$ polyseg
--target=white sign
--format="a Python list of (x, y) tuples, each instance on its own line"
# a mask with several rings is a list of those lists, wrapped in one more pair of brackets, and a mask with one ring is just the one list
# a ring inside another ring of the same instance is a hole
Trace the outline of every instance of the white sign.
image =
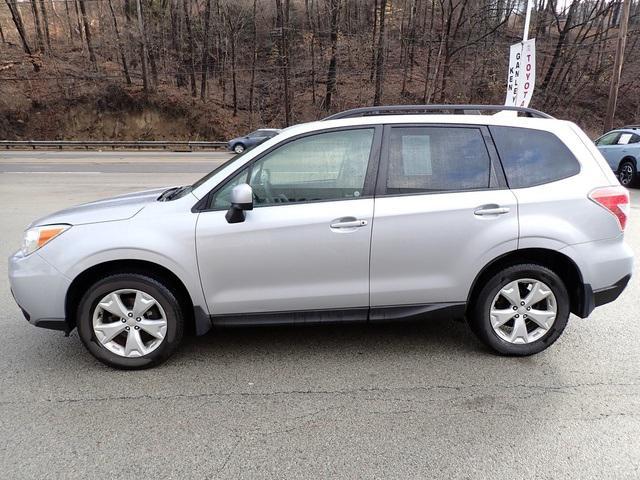
[(507, 92), (505, 102), (506, 106), (528, 107), (535, 85), (535, 39), (531, 39), (511, 46), (507, 86)]

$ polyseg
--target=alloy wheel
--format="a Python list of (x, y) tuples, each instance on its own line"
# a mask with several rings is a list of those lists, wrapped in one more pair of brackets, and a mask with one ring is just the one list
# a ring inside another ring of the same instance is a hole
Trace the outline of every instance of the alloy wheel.
[(624, 186), (630, 185), (633, 180), (634, 172), (633, 166), (629, 163), (622, 164), (622, 166), (618, 175), (620, 183)]
[(95, 337), (101, 345), (116, 355), (128, 358), (140, 357), (151, 353), (160, 346), (165, 337), (167, 329), (167, 318), (164, 310), (158, 301), (146, 292), (134, 289), (121, 289), (112, 292), (103, 297), (96, 306), (93, 313), (93, 328)]
[(493, 330), (498, 337), (507, 342), (514, 344), (528, 344), (534, 342), (544, 336), (554, 324), (558, 310), (556, 298), (551, 289), (544, 283), (538, 280), (527, 278), (523, 278), (511, 282), (502, 287), (493, 299), (490, 312), (490, 319)]

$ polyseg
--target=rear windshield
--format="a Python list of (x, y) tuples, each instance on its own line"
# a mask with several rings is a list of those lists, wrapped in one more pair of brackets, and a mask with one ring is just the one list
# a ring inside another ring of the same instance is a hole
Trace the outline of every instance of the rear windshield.
[(510, 188), (521, 188), (544, 184), (566, 178), (577, 174), (580, 170), (579, 162), (561, 140), (550, 132), (524, 128), (491, 126), (490, 130), (499, 154), (504, 169), (508, 184)]

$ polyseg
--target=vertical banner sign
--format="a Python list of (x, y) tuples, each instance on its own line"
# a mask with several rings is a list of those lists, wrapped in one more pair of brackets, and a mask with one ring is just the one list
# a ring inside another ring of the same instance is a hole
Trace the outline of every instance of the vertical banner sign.
[(535, 39), (530, 39), (511, 46), (507, 85), (507, 92), (505, 102), (506, 106), (528, 107), (535, 85)]

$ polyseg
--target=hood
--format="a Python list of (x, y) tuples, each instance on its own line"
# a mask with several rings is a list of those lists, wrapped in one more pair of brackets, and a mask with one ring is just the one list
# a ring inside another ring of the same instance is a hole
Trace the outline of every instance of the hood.
[(148, 204), (156, 201), (160, 194), (168, 188), (160, 188), (127, 194), (83, 204), (59, 211), (41, 218), (33, 222), (29, 227), (35, 226), (61, 223), (73, 225), (77, 225), (129, 219), (138, 213)]

